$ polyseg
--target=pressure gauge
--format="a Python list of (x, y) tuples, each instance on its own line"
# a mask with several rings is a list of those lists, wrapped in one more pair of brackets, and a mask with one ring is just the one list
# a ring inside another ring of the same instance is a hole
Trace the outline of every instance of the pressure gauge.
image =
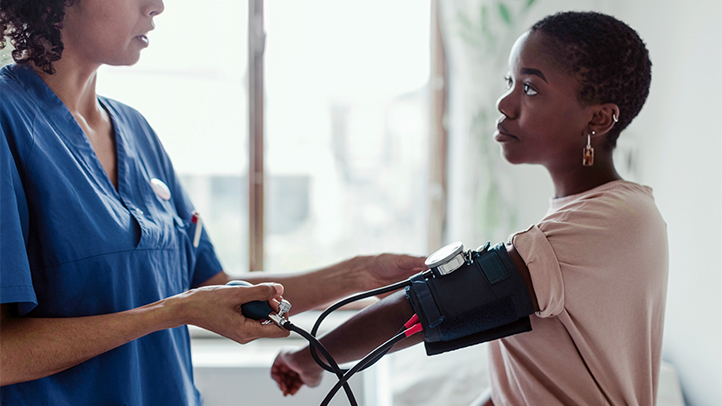
[(426, 259), (425, 264), (430, 269), (438, 276), (450, 274), (462, 266), (466, 261), (464, 254), (464, 250), (463, 243), (459, 242), (453, 242), (437, 250)]

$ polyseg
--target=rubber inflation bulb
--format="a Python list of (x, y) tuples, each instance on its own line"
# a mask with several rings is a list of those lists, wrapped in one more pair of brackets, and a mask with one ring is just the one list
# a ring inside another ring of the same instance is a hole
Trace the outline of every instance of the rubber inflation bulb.
[[(248, 318), (256, 320), (262, 320), (267, 319), (269, 314), (273, 312), (273, 310), (268, 302), (269, 301), (251, 301), (241, 305), (241, 310), (243, 315)], [(248, 282), (240, 280), (234, 280), (227, 283), (228, 286), (243, 286), (250, 287), (255, 285)]]

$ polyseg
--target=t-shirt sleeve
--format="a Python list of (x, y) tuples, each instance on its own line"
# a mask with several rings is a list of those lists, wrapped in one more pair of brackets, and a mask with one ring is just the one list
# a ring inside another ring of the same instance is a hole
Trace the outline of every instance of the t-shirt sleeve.
[(4, 129), (0, 126), (0, 210), (2, 214), (0, 218), (0, 303), (17, 303), (20, 315), (24, 315), (37, 305), (37, 299), (33, 288), (30, 267), (26, 247), (28, 232), (28, 212), (26, 198), (14, 157), (10, 149)]
[(620, 188), (593, 194), (569, 203), (546, 216), (542, 221), (526, 230), (512, 236), (511, 241), (527, 265), (540, 308), (538, 315), (542, 317), (550, 317), (558, 315), (565, 309), (581, 300), (588, 301), (595, 297), (604, 298), (605, 294), (602, 288), (608, 288), (625, 277), (626, 268), (617, 265), (623, 256), (634, 256), (639, 245), (640, 235), (648, 230), (649, 218), (648, 200), (643, 193)]
[(552, 317), (561, 313), (564, 308), (564, 282), (558, 259), (550, 242), (547, 237), (537, 225), (533, 225), (526, 230), (512, 236), (511, 240), (513, 245), (528, 267), (539, 306), (538, 317)]

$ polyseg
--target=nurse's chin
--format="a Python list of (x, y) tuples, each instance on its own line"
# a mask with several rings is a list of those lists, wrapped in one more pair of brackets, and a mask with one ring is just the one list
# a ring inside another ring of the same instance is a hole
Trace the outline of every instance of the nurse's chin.
[(140, 52), (138, 52), (134, 55), (128, 56), (122, 58), (118, 58), (111, 61), (104, 62), (105, 65), (114, 66), (132, 66), (136, 64), (140, 59)]

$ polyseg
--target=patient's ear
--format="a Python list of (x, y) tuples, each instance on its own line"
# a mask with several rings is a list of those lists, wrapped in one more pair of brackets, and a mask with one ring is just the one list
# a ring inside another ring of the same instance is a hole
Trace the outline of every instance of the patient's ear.
[(589, 129), (595, 132), (596, 136), (603, 136), (610, 132), (619, 120), (620, 114), (619, 107), (613, 103), (605, 103), (597, 106), (589, 123)]

